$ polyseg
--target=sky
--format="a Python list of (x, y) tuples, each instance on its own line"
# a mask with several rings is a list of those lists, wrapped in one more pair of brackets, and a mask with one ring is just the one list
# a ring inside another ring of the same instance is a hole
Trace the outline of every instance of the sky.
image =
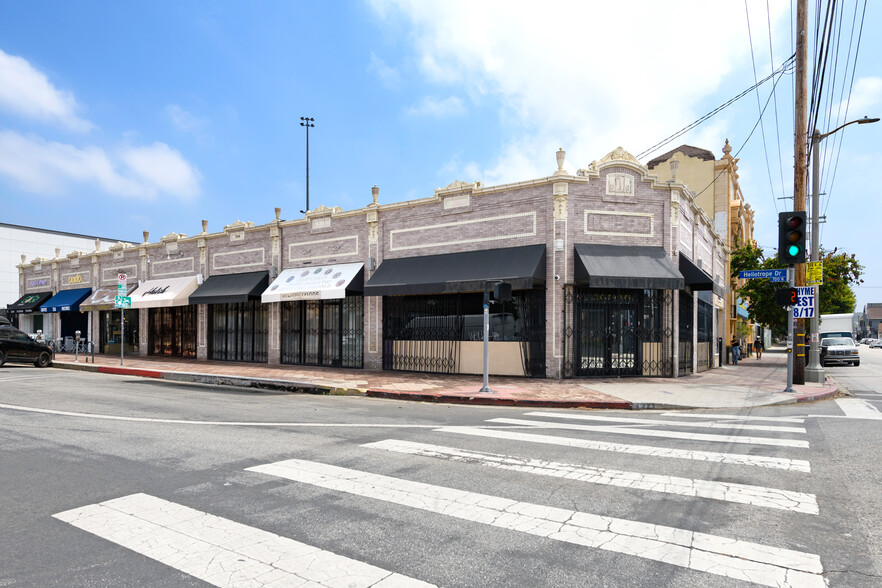
[[(640, 154), (765, 79), (793, 54), (794, 5), (790, 0), (715, 2), (700, 0), (589, 2), (375, 0), (215, 2), (46, 1), (2, 3), (0, 22), (0, 222), (140, 242), (145, 228), (153, 242), (170, 233), (199, 234), (203, 218), (212, 233), (235, 221), (270, 222), (279, 206), (283, 220), (301, 218), (306, 205), (306, 131), (300, 117), (316, 119), (309, 131), (309, 209), (322, 205), (356, 209), (371, 203), (371, 186), (380, 187), (380, 204), (423, 198), (456, 180), (494, 185), (548, 176), (556, 169), (555, 150), (565, 148), (568, 169), (575, 171), (621, 146), (644, 162), (684, 143), (707, 149), (720, 159), (727, 138), (739, 160), (740, 187), (756, 214), (755, 239), (770, 255), (777, 246), (777, 212), (792, 209), (794, 99), (792, 70), (760, 86), (682, 136), (645, 155)], [(882, 301), (882, 261), (877, 236), (882, 204), (871, 170), (882, 161), (882, 122), (845, 128), (821, 142), (822, 247), (854, 253), (865, 268), (864, 284), (856, 289), (858, 305)], [(882, 117), (882, 3), (848, 0), (837, 3), (836, 48), (827, 60), (818, 119), (821, 133), (864, 115)], [(809, 59), (813, 61), (818, 35), (813, 12), (810, 16)]]

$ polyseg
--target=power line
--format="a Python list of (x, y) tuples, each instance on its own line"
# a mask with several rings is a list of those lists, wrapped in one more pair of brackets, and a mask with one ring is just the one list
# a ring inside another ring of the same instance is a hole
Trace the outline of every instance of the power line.
[(656, 151), (712, 117), (754, 90), (757, 85), (761, 85), (766, 82), (792, 69), (795, 53), (776, 70), (756, 84), (748, 88), (737, 95), (680, 130), (640, 153), (635, 158), (640, 159)]

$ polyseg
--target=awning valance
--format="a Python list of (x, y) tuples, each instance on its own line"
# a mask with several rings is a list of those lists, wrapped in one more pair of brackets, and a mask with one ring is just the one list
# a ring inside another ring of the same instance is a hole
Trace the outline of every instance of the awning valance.
[(298, 300), (340, 299), (345, 297), (347, 292), (360, 292), (363, 288), (363, 263), (350, 263), (348, 264), (336, 264), (311, 267), (290, 268), (282, 271), (272, 283), (262, 294), (261, 299), (263, 303)]
[(259, 299), (261, 294), (267, 287), (269, 280), (267, 271), (211, 276), (189, 296), (189, 304), (208, 304), (239, 303)]
[(694, 291), (712, 290), (717, 295), (721, 297), (724, 295), (723, 289), (715, 282), (711, 276), (681, 253), (680, 252), (678, 268), (684, 279), (685, 285), (690, 287)]
[(79, 304), (91, 294), (91, 288), (77, 288), (79, 289), (62, 290), (57, 293), (51, 298), (44, 303), (40, 305), (40, 312), (45, 313), (50, 313), (68, 311), (80, 311)]
[(152, 279), (141, 283), (138, 288), (133, 294), (130, 308), (148, 308), (185, 306), (189, 304), (189, 296), (198, 288), (199, 276), (194, 275), (182, 277)]
[[(112, 310), (116, 308), (115, 299), (118, 294), (118, 287), (103, 287), (94, 291), (89, 298), (83, 301), (80, 305), (80, 311), (91, 311), (95, 310), (99, 311), (108, 310)], [(131, 296), (134, 291), (137, 288), (137, 284), (129, 284), (127, 290), (127, 296)]]
[(574, 278), (577, 284), (595, 288), (679, 290), (684, 288), (684, 279), (663, 247), (575, 244), (575, 253)]
[(530, 289), (545, 284), (545, 244), (535, 245), (384, 260), (365, 285), (364, 293), (371, 296), (429, 294), (483, 291), (487, 281), (501, 280), (512, 284), (514, 290)]
[(53, 293), (50, 291), (36, 293), (26, 294), (14, 303), (7, 306), (7, 314), (28, 314), (37, 311), (42, 304), (52, 298)]

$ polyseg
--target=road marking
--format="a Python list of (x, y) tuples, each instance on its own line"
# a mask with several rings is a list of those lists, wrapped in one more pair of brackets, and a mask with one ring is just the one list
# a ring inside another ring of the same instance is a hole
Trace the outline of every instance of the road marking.
[(871, 419), (882, 419), (882, 413), (877, 409), (864, 400), (856, 398), (838, 398), (835, 401), (842, 410), (846, 418)]
[(794, 427), (729, 423), (705, 422), (687, 422), (671, 420), (648, 419), (628, 417), (620, 417), (589, 414), (538, 412), (529, 412), (522, 416), (526, 416), (596, 421), (616, 422), (630, 424), (666, 425), (684, 427), (722, 429), (737, 429), (770, 432), (789, 432), (806, 434), (806, 430), (801, 427)]
[(55, 379), (63, 376), (57, 375), (38, 375), (36, 376), (26, 376), (4, 377), (0, 377), (0, 382), (17, 381), (27, 380), (46, 379)]
[(361, 445), (365, 447), (412, 455), (444, 459), (457, 462), (466, 462), (483, 466), (573, 480), (582, 482), (658, 492), (681, 496), (711, 499), (815, 515), (819, 514), (816, 497), (811, 494), (758, 486), (625, 471), (612, 469), (580, 466), (556, 462), (460, 449), (420, 443), (389, 439)]
[(267, 585), (279, 586), (376, 587), (430, 587), (430, 584), (252, 527), (145, 494), (135, 494), (59, 513), (52, 516), (58, 519), (216, 586)]
[(679, 418), (714, 419), (729, 419), (741, 421), (776, 422), (800, 424), (806, 420), (802, 417), (771, 417), (749, 416), (726, 414), (698, 413), (684, 412), (663, 412), (660, 416), (675, 416)]
[(413, 425), (362, 423), (306, 423), (284, 422), (248, 422), (226, 421), (204, 421), (140, 417), (132, 417), (86, 413), (37, 408), (6, 404), (0, 403), (0, 408), (18, 411), (93, 419), (134, 422), (195, 425), (207, 426), (268, 427), (301, 427), (308, 428), (313, 427), (344, 428), (416, 428), (435, 429), (438, 425)]
[(810, 462), (806, 460), (753, 455), (679, 449), (587, 440), (492, 429), (465, 427), (441, 427), (435, 431), (450, 433), (553, 445), (649, 456), (752, 466), (811, 473)]
[(537, 428), (563, 429), (600, 432), (616, 434), (668, 438), (696, 441), (773, 446), (801, 448), (809, 448), (809, 441), (802, 440), (780, 439), (744, 436), (733, 436), (683, 432), (637, 428), (627, 428), (615, 426), (597, 426), (525, 420), (521, 419), (496, 418), (487, 420), (492, 423), (521, 424)]
[(247, 468), (252, 471), (316, 486), (510, 530), (514, 530), (546, 538), (644, 558), (686, 568), (771, 586), (824, 587), (823, 568), (817, 555), (665, 526), (518, 501), (307, 461), (293, 459)]

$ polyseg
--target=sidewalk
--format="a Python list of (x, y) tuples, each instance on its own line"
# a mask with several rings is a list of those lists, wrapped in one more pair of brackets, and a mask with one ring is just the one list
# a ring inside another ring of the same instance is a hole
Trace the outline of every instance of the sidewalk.
[(828, 376), (825, 384), (793, 385), (794, 392), (786, 393), (786, 353), (779, 347), (765, 352), (762, 360), (747, 357), (737, 365), (728, 365), (697, 374), (679, 378), (603, 378), (555, 380), (506, 377), (490, 377), (491, 393), (480, 393), (482, 377), (293, 366), (285, 366), (145, 357), (125, 358), (123, 367), (117, 356), (95, 355), (95, 364), (69, 354), (58, 354), (53, 365), (58, 368), (157, 378), (174, 381), (246, 387), (258, 389), (348, 395), (448, 403), (570, 408), (656, 409), (719, 408), (740, 408), (786, 404), (824, 399), (839, 394), (839, 385)]

